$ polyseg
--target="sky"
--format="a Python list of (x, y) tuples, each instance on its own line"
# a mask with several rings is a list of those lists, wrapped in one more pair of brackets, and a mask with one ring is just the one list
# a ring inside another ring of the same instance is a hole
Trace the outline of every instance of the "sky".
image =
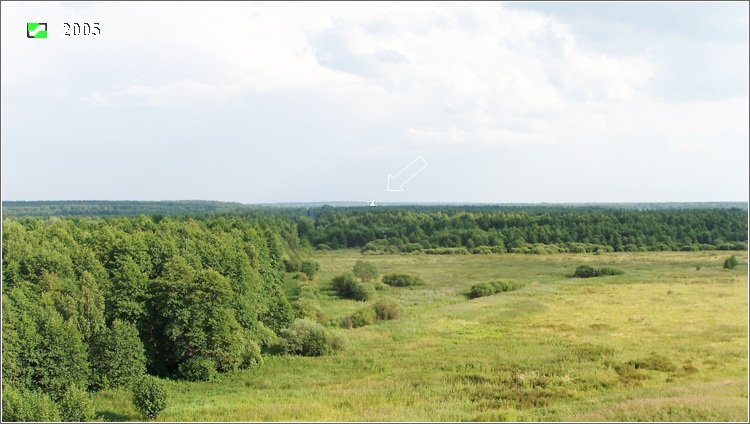
[[(748, 201), (749, 186), (749, 14), (747, 2), (414, 3), (80, 2), (2, 2), (0, 39), (2, 200), (213, 200), (252, 203), (339, 201), (528, 203)], [(48, 38), (26, 38), (28, 22), (47, 22)], [(73, 35), (76, 22), (82, 28), (99, 27), (98, 35)]]

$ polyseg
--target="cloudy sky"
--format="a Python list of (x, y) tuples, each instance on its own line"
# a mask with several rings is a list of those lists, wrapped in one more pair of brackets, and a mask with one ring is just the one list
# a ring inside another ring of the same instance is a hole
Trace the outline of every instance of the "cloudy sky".
[[(205, 199), (249, 203), (362, 200), (390, 202), (604, 202), (747, 201), (749, 187), (748, 2), (665, 3), (271, 3), (220, 2), (34, 3), (2, 2), (2, 200), (152, 200)], [(99, 23), (100, 35), (64, 36), (65, 23)], [(48, 39), (27, 39), (26, 22), (47, 22)], [(393, 181), (405, 191), (387, 192), (388, 176), (397, 174), (421, 156), (427, 167), (409, 167)]]

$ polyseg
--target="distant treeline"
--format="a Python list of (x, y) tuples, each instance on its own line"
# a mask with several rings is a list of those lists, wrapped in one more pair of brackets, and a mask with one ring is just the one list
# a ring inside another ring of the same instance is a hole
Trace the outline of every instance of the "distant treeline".
[(211, 201), (187, 200), (185, 201), (6, 201), (2, 203), (4, 216), (23, 217), (35, 216), (39, 217), (56, 216), (98, 216), (102, 217), (109, 216), (123, 216), (152, 215), (156, 214), (171, 215), (199, 214), (234, 211), (245, 209), (248, 206), (238, 203)]
[[(210, 213), (240, 212), (249, 211), (291, 214), (305, 213), (309, 209), (314, 209), (330, 207), (354, 207), (361, 206), (366, 202), (343, 202), (287, 203), (252, 205), (230, 202), (192, 200), (170, 201), (104, 201), (89, 200), (85, 201), (2, 201), (3, 216), (11, 217), (84, 216), (89, 217), (155, 215), (198, 215)], [(638, 203), (578, 204), (507, 204), (485, 205), (478, 204), (460, 205), (436, 205), (424, 204), (412, 205), (384, 204), (380, 207), (392, 208), (393, 207), (427, 212), (432, 211), (465, 211), (474, 212), (478, 211), (517, 210), (556, 210), (560, 208), (578, 210), (604, 210), (608, 209), (644, 211), (649, 210), (716, 209), (738, 208), (748, 211), (748, 204), (740, 202), (720, 202), (686, 203)]]
[(537, 253), (614, 251), (747, 250), (748, 212), (747, 203), (646, 203), (567, 205), (542, 204), (538, 205), (408, 205), (371, 207), (297, 206), (293, 207), (249, 205), (207, 201), (169, 201), (159, 202), (103, 201), (61, 202), (3, 202), (3, 214), (7, 217), (32, 216), (95, 216), (130, 215), (216, 217), (241, 217), (247, 220), (271, 222), (289, 244), (301, 243), (320, 249), (361, 248), (364, 253), (426, 253), (431, 254), (474, 253)]
[(748, 214), (747, 209), (733, 208), (713, 208), (658, 210), (634, 210), (599, 207), (538, 207), (534, 208), (464, 207), (437, 207), (336, 208), (326, 207), (308, 209), (304, 215), (298, 214), (294, 217), (300, 239), (319, 249), (360, 247), (364, 253), (419, 252), (440, 254), (453, 253), (544, 253), (564, 252), (693, 250), (747, 250)]

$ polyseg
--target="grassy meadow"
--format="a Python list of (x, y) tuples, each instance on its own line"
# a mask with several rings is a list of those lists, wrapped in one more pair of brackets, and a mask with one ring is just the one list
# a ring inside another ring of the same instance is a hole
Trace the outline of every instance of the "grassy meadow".
[[(167, 421), (692, 421), (748, 421), (748, 257), (746, 252), (668, 252), (536, 255), (402, 255), (362, 256), (357, 249), (317, 253), (322, 268), (315, 281), (321, 291), (322, 323), (348, 338), (349, 348), (329, 356), (312, 358), (268, 354), (262, 367), (235, 373), (210, 382), (168, 382), (169, 405), (157, 419)], [(329, 286), (332, 276), (351, 269), (357, 258), (374, 262), (382, 274), (393, 272), (415, 273), (424, 279), (425, 285), (381, 290), (376, 295), (397, 298), (402, 306), (401, 319), (345, 330), (340, 323), (364, 304), (337, 298)], [(125, 390), (108, 390), (95, 394), (95, 405), (106, 420), (141, 420)], [(501, 277), (526, 283), (520, 290), (469, 300), (467, 295), (472, 284)], [(619, 267), (625, 274), (586, 279), (570, 278), (577, 265)], [(735, 253), (740, 262), (735, 270), (722, 270), (723, 260)], [(288, 292), (294, 297), (296, 281), (288, 278)]]

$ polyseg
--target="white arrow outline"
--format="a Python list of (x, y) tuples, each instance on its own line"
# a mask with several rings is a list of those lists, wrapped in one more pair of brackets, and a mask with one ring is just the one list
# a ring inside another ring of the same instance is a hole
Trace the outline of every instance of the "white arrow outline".
[[(387, 191), (404, 192), (403, 185), (405, 184), (427, 166), (427, 162), (420, 156), (419, 156), (398, 173), (394, 176), (388, 175)], [(398, 187), (398, 189), (391, 189), (390, 187), (392, 179), (394, 180), (405, 171), (412, 165), (420, 159), (424, 162), (424, 165), (415, 172), (408, 178), (402, 183)]]

